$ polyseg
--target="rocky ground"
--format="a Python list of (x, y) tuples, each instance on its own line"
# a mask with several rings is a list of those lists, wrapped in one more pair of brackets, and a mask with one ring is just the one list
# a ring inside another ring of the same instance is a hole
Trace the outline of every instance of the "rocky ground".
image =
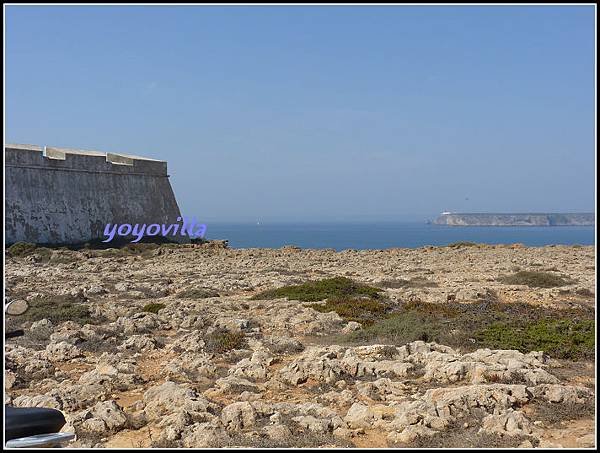
[[(446, 345), (419, 339), (409, 342), (347, 341), (348, 335), (364, 328), (358, 322), (346, 320), (336, 313), (317, 311), (306, 302), (284, 299), (256, 300), (251, 297), (261, 291), (336, 276), (383, 288), (383, 296), (393, 306), (413, 302), (453, 305), (473, 303), (492, 293), (499, 304), (525, 303), (549, 311), (595, 306), (595, 247), (458, 246), (366, 251), (301, 250), (296, 248), (233, 250), (212, 244), (153, 247), (136, 254), (120, 250), (31, 250), (6, 255), (7, 297), (30, 301), (32, 312), (9, 321), (9, 327), (23, 327), (26, 335), (8, 342), (5, 348), (5, 402), (20, 406), (57, 407), (67, 415), (66, 430), (78, 433), (74, 446), (86, 447), (337, 446), (379, 447), (406, 446), (457, 446), (592, 447), (595, 441), (595, 371), (591, 358), (565, 359), (550, 356), (543, 351), (500, 350)], [(520, 270), (542, 271), (563, 276), (565, 285), (545, 288), (502, 282), (501, 276)], [(425, 285), (393, 284), (407, 281), (432, 283)]]

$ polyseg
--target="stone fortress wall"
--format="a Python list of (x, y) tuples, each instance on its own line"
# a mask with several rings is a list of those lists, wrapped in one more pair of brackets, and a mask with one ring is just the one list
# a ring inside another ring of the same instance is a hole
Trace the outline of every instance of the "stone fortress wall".
[[(167, 174), (167, 162), (123, 154), (26, 145), (6, 144), (5, 149), (5, 245), (21, 241), (45, 244), (76, 244), (103, 237), (106, 223), (152, 224), (176, 223), (181, 214)], [(184, 243), (190, 240), (181, 236), (174, 239)]]

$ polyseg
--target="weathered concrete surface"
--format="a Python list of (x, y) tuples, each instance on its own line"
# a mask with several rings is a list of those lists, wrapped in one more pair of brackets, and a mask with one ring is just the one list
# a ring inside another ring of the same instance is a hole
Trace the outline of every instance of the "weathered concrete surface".
[[(104, 229), (107, 223), (151, 224), (176, 223), (181, 214), (168, 178), (167, 162), (126, 155), (45, 147), (45, 151), (41, 147), (32, 145), (5, 145), (5, 241), (8, 245), (18, 241), (53, 244), (73, 244), (103, 237)], [(178, 236), (176, 241), (188, 241), (186, 237)]]

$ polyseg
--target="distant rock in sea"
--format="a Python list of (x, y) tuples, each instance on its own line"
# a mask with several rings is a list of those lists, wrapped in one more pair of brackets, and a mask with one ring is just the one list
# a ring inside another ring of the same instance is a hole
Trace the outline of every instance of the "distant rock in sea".
[(595, 226), (595, 217), (594, 213), (455, 213), (443, 212), (433, 223), (438, 225), (461, 226)]

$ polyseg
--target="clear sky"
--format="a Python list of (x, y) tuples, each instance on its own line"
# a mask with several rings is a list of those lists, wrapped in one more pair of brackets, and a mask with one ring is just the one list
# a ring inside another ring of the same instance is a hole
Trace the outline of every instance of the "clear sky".
[(470, 212), (570, 212), (594, 210), (595, 114), (595, 11), (592, 6), (563, 7), (8, 7), (5, 18), (5, 141), (129, 153), (167, 160), (175, 193), (183, 213), (209, 222), (250, 221), (375, 221), (431, 218), (443, 210)]

